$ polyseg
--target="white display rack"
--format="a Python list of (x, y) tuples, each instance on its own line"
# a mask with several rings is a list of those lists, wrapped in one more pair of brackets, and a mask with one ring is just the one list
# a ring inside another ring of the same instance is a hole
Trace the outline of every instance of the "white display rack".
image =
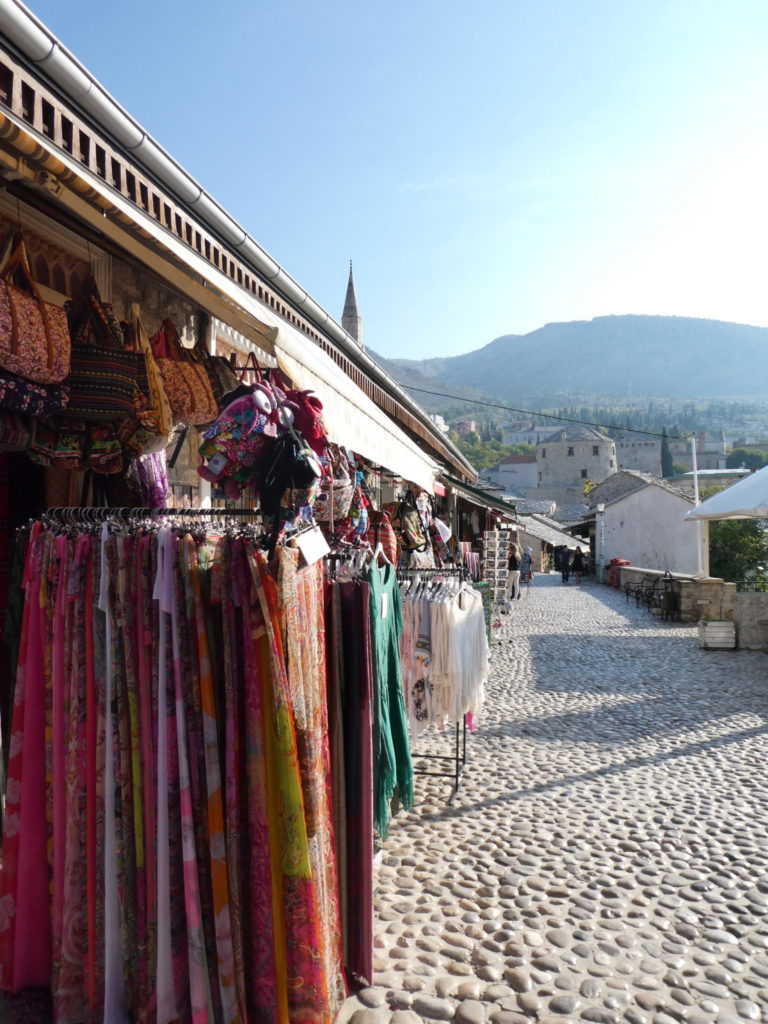
[(512, 534), (510, 530), (501, 530), (485, 531), (483, 549), (483, 580), (487, 583), (493, 604), (499, 603), (504, 600), (508, 571), (507, 567), (510, 543)]

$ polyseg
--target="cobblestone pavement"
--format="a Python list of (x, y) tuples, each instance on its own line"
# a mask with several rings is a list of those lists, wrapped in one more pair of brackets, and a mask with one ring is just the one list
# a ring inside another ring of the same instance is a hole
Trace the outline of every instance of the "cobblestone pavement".
[[(479, 729), (468, 741), (468, 766), (453, 806), (445, 802), (451, 788), (441, 780), (417, 778), (415, 809), (396, 817), (377, 872), (375, 985), (346, 1002), (339, 1019), (357, 1024), (414, 1024), (426, 1020), (503, 1024), (594, 1022), (598, 1024), (723, 1024), (768, 1020), (768, 656), (758, 652), (701, 651), (694, 628), (662, 622), (617, 592), (593, 583), (563, 586), (558, 576), (539, 576), (494, 634), (492, 679)], [(433, 752), (448, 752), (451, 739), (443, 734), (427, 741)]]

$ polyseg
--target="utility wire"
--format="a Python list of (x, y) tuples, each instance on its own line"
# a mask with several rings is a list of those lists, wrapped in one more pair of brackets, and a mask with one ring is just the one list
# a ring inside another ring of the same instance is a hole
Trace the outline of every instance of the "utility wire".
[(506, 405), (473, 399), (425, 389), (405, 384), (400, 384), (404, 389), (440, 397), (452, 399), (460, 402), (495, 408), (527, 416), (547, 418), (563, 422), (573, 423), (615, 431), (623, 431), (657, 437), (666, 437), (672, 440), (687, 440), (696, 435), (693, 431), (689, 434), (680, 435), (670, 434), (663, 434), (657, 431), (646, 430), (638, 428), (609, 425), (572, 418), (528, 410), (517, 409)]

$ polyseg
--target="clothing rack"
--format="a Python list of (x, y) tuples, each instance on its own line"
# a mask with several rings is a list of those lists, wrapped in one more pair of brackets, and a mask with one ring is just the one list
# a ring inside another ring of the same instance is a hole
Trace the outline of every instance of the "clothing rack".
[[(457, 722), (455, 728), (454, 753), (442, 755), (434, 754), (417, 754), (411, 755), (422, 760), (453, 761), (453, 768), (449, 771), (434, 771), (423, 768), (414, 768), (414, 774), (453, 779), (453, 786), (447, 802), (447, 806), (451, 806), (460, 787), (461, 775), (466, 765), (466, 749), (467, 727), (466, 714), (461, 723)], [(457, 576), (463, 583), (468, 577), (468, 570), (463, 566), (440, 568), (404, 568), (397, 571), (398, 579), (403, 580), (411, 576), (429, 574), (433, 577), (447, 576)]]
[(45, 515), (61, 518), (82, 519), (93, 522), (111, 518), (141, 518), (167, 516), (191, 517), (196, 516), (215, 518), (245, 516), (262, 516), (262, 510), (258, 508), (201, 508), (197, 507), (183, 508), (170, 508), (87, 506), (75, 506), (71, 507), (52, 507), (46, 510)]

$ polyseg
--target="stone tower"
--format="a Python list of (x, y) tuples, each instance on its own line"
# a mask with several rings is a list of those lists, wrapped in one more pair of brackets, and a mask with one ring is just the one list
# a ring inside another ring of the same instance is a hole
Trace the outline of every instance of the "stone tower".
[(362, 319), (358, 311), (352, 268), (352, 261), (350, 260), (349, 278), (341, 324), (350, 336), (362, 347)]
[(560, 429), (538, 444), (536, 452), (537, 470), (540, 488), (558, 489), (581, 488), (586, 481), (598, 483), (617, 471), (616, 445), (610, 438), (594, 429), (578, 423)]

